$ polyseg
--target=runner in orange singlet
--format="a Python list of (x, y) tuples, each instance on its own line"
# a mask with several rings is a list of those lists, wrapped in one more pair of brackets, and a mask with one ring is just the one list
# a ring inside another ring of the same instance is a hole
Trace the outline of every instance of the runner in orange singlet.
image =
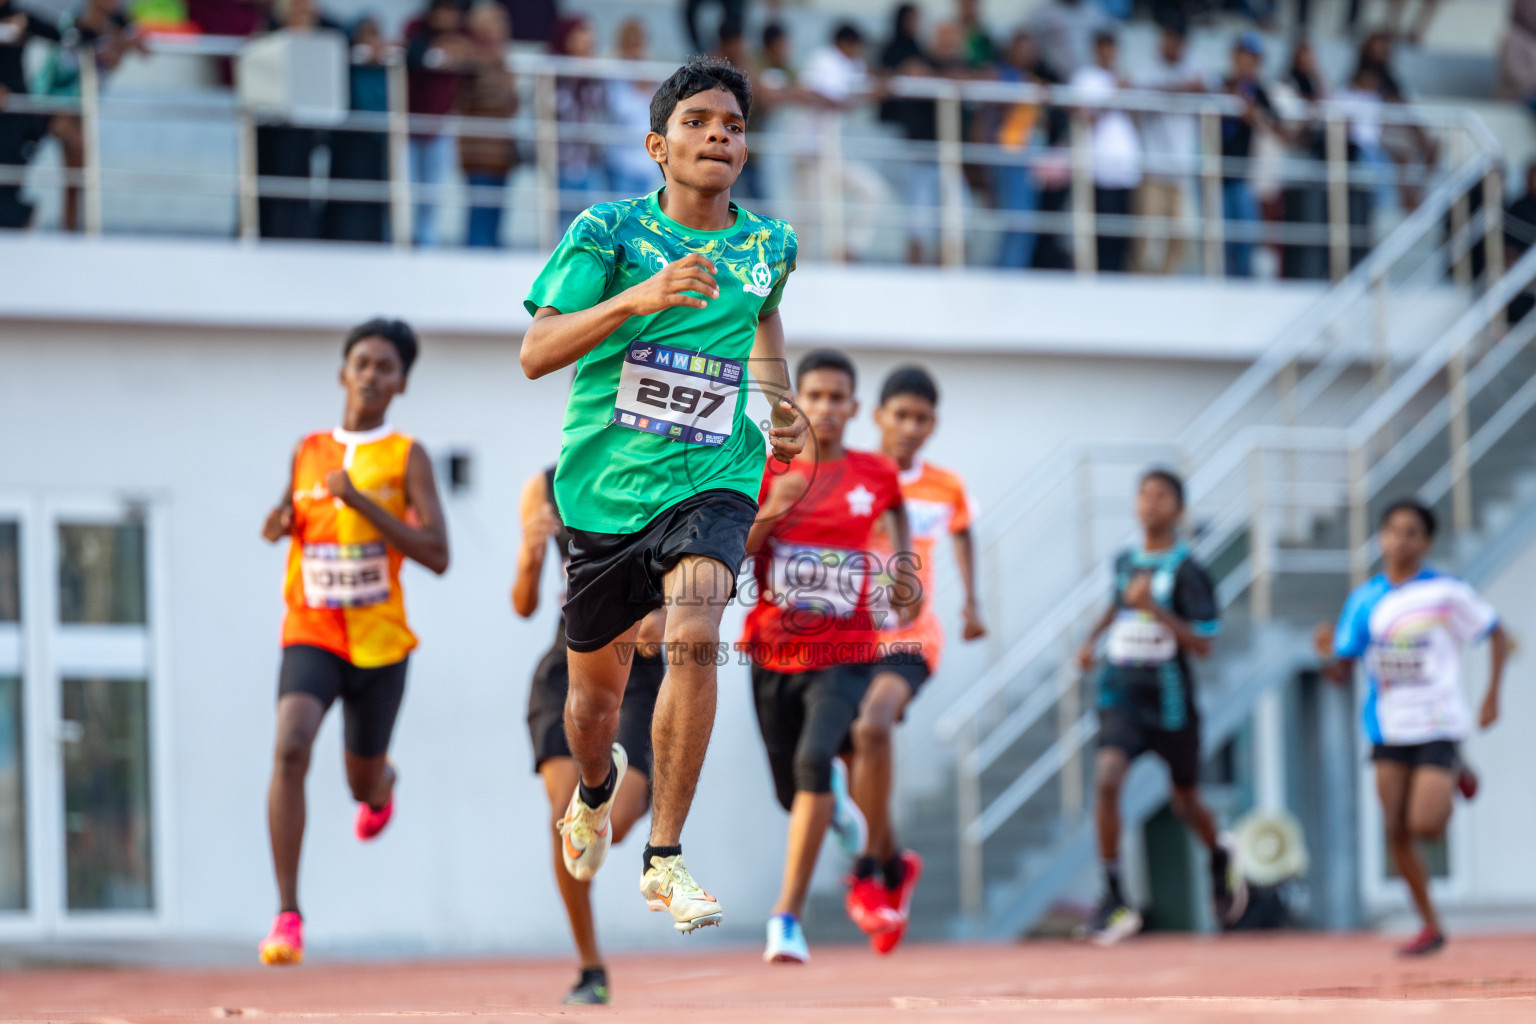
[(304, 786), (313, 740), (330, 705), (339, 698), (343, 706), (347, 780), (359, 805), (354, 830), (361, 841), (378, 836), (392, 816), (395, 771), (386, 754), (404, 690), (407, 659), (417, 642), (406, 621), (399, 572), (404, 558), (411, 558), (436, 573), (447, 571), (449, 557), (446, 528), (430, 459), (421, 446), (384, 422), (391, 401), (403, 391), (419, 348), (414, 332), (404, 322), (376, 319), (354, 328), (345, 339), (340, 382), (347, 391), (342, 427), (309, 435), (297, 447), (282, 501), (268, 514), (262, 535), (270, 542), (291, 537), (285, 587), (287, 610), (283, 631), (274, 767), (267, 810), (281, 909), (259, 951), (264, 964), (297, 964), (303, 957), (302, 921), (297, 898), (298, 866), (306, 815)]
[[(899, 849), (891, 824), (890, 799), (893, 783), (892, 733), (912, 700), (938, 666), (944, 634), (932, 600), (934, 554), (941, 538), (951, 536), (964, 590), (962, 638), (969, 641), (986, 635), (977, 610), (970, 505), (959, 476), (919, 459), (919, 452), (936, 427), (937, 387), (925, 369), (906, 365), (892, 371), (882, 386), (875, 418), (881, 434), (881, 453), (896, 461), (923, 600), (921, 613), (905, 627), (891, 615), (878, 637), (886, 655), (877, 665), (853, 729), (852, 794), (868, 823), (867, 846), (854, 868), (846, 899), (849, 916), (866, 931), (876, 952), (889, 953), (904, 936), (912, 895), (923, 864), (916, 852)], [(888, 929), (879, 913), (887, 905), (895, 909), (900, 925)], [(890, 539), (876, 535), (875, 551), (890, 559)]]

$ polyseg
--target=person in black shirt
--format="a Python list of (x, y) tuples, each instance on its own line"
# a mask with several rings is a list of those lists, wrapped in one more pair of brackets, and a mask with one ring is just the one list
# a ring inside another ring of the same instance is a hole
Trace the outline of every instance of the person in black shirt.
[(0, 0), (0, 228), (22, 229), (31, 225), (32, 205), (22, 200), (20, 177), (38, 142), (46, 133), (49, 122), (48, 115), (8, 111), (10, 96), (28, 94), (27, 78), (23, 55), (27, 42), (34, 37), (60, 42), (61, 34), (54, 24), (16, 5), (10, 0)]
[(1280, 131), (1277, 114), (1268, 94), (1258, 79), (1264, 52), (1263, 38), (1253, 31), (1241, 34), (1233, 49), (1231, 74), (1224, 80), (1224, 91), (1243, 100), (1246, 106), (1244, 115), (1223, 117), (1221, 121), (1221, 153), (1223, 160), (1222, 199), (1226, 233), (1240, 236), (1225, 243), (1225, 271), (1228, 277), (1248, 277), (1252, 275), (1253, 242), (1244, 237), (1245, 231), (1259, 220), (1258, 202), (1252, 184), (1248, 161), (1252, 159), (1256, 131)]

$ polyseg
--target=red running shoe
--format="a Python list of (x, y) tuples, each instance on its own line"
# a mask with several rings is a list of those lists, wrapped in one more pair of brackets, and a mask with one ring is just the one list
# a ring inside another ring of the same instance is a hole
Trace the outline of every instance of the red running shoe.
[(848, 888), (845, 897), (845, 906), (849, 917), (864, 933), (873, 937), (887, 933), (900, 926), (901, 921), (889, 898), (888, 890), (880, 880), (874, 877), (861, 878), (851, 876), (847, 881)]
[(903, 881), (896, 888), (886, 890), (891, 907), (898, 916), (899, 924), (895, 929), (872, 937), (872, 945), (878, 954), (885, 955), (893, 951), (904, 936), (909, 919), (910, 905), (913, 893), (923, 871), (923, 862), (921, 857), (913, 851), (905, 850), (898, 856), (904, 867)]
[(360, 803), (355, 821), (355, 834), (360, 841), (368, 841), (379, 835), (391, 820), (393, 812), (394, 801), (392, 795), (390, 799), (380, 810), (374, 810), (365, 803)]
[(1457, 780), (1457, 787), (1463, 798), (1469, 802), (1475, 798), (1479, 790), (1479, 777), (1468, 765), (1462, 764), (1459, 770)]
[(1410, 942), (1399, 948), (1398, 955), (1405, 957), (1416, 957), (1428, 955), (1438, 952), (1443, 949), (1447, 941), (1444, 935), (1426, 925)]
[(303, 961), (302, 919), (297, 912), (283, 912), (276, 917), (268, 935), (259, 946), (260, 958), (264, 964), (275, 966), (284, 965), (297, 965)]

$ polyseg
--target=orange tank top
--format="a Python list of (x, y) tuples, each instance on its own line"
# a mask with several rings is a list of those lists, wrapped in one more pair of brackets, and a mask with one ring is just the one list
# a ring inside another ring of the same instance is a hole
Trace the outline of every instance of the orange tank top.
[(355, 487), (401, 520), (407, 517), (405, 474), (413, 439), (384, 426), (369, 432), (330, 431), (311, 434), (300, 445), (293, 471), (293, 523), (285, 586), (286, 612), (282, 645), (306, 644), (329, 650), (363, 669), (401, 662), (418, 643), (407, 623), (399, 575), (403, 556), (388, 544), (363, 515), (332, 497), (325, 484), (328, 472), (346, 468)]

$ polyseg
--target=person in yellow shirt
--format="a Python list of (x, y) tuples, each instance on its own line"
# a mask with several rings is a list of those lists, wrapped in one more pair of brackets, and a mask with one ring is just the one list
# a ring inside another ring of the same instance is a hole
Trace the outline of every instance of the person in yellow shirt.
[(278, 505), (267, 516), (262, 536), (271, 543), (290, 537), (274, 764), (268, 800), (269, 829), (280, 902), (279, 913), (259, 950), (264, 964), (298, 964), (303, 958), (302, 918), (297, 895), (298, 867), (306, 814), (304, 787), (313, 740), (329, 707), (340, 697), (343, 707), (347, 781), (358, 807), (354, 831), (361, 841), (376, 837), (393, 816), (395, 771), (386, 754), (404, 690), (407, 660), (417, 641), (406, 620), (399, 572), (406, 557), (441, 575), (449, 565), (447, 533), (430, 459), (420, 443), (388, 426), (385, 418), (392, 400), (403, 391), (420, 346), (413, 331), (403, 321), (375, 319), (353, 328), (344, 342), (340, 384), (347, 390), (341, 427), (304, 437), (294, 453), (290, 480)]

